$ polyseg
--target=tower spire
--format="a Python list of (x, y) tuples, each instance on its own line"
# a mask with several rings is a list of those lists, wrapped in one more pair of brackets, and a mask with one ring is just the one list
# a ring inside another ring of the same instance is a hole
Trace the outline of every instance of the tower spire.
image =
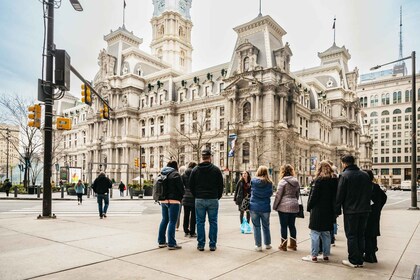
[(400, 24), (399, 41), (399, 59), (402, 59), (403, 57), (403, 48), (402, 31), (402, 6), (400, 6)]
[(258, 17), (261, 17), (262, 16), (261, 9), (261, 4), (262, 6), (261, 1), (262, 0), (259, 0), (259, 12)]
[[(393, 73), (394, 75), (401, 74), (405, 76), (407, 73), (407, 69), (404, 61), (399, 61), (401, 62), (396, 63), (393, 68)], [(402, 28), (402, 6), (400, 6), (400, 21), (399, 40), (399, 59), (402, 59), (403, 57), (403, 47)]]

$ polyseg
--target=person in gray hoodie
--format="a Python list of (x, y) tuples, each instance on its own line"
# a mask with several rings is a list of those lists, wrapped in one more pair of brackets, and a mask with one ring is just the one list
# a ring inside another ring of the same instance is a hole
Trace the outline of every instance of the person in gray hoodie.
[[(273, 206), (273, 210), (278, 211), (281, 229), (281, 242), (279, 249), (286, 252), (288, 248), (295, 251), (297, 247), (296, 242), (296, 237), (297, 233), (295, 225), (296, 214), (299, 212), (299, 197), (300, 185), (296, 178), (294, 168), (289, 164), (281, 166), (280, 175), (281, 180), (278, 185), (278, 188)], [(288, 228), (290, 232), (289, 246), (287, 246), (288, 236)]]

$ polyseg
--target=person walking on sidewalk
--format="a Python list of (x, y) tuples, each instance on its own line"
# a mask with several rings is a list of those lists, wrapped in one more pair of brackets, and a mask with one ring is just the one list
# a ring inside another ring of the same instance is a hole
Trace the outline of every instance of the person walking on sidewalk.
[(381, 211), (387, 200), (387, 196), (377, 183), (375, 182), (373, 172), (370, 170), (363, 170), (368, 174), (372, 182), (372, 198), (371, 211), (369, 215), (367, 224), (365, 232), (365, 249), (363, 258), (365, 262), (373, 263), (377, 263), (376, 251), (378, 250), (377, 245), (377, 236), (380, 236), (380, 221)]
[(107, 216), (107, 212), (109, 204), (109, 195), (110, 189), (112, 192), (112, 183), (110, 179), (106, 177), (104, 172), (101, 172), (97, 178), (95, 180), (92, 186), (92, 188), (97, 195), (97, 200), (99, 212), (100, 219), (106, 218)]
[(248, 224), (250, 221), (250, 213), (248, 210), (244, 211), (240, 209), (243, 200), (246, 196), (250, 196), (251, 194), (251, 188), (250, 183), (251, 179), (250, 175), (248, 171), (243, 171), (240, 179), (237, 184), (234, 195), (234, 200), (240, 212), (240, 223), (241, 225), (244, 216), (244, 212), (246, 212), (246, 217)]
[(121, 197), (125, 196), (124, 195), (124, 190), (126, 190), (126, 189), (125, 185), (121, 179), (119, 186), (120, 196)]
[[(281, 242), (279, 249), (283, 251), (287, 251), (287, 249), (296, 250), (297, 246), (296, 238), (297, 234), (295, 223), (297, 213), (299, 212), (299, 204), (300, 186), (295, 176), (294, 168), (290, 164), (286, 164), (281, 167), (280, 174), (281, 181), (279, 182), (275, 200), (273, 204), (273, 210), (278, 211), (281, 230)], [(289, 228), (290, 236), (289, 244), (287, 247), (288, 237), (288, 230)]]
[[(170, 251), (183, 248), (177, 244), (175, 237), (175, 228), (178, 217), (178, 214), (180, 210), (181, 202), (184, 192), (184, 188), (180, 174), (178, 172), (178, 165), (176, 161), (169, 161), (166, 167), (162, 168), (160, 174), (167, 177), (163, 180), (165, 197), (165, 200), (160, 200), (159, 202), (161, 206), (162, 215), (162, 219), (159, 228), (158, 238), (159, 248), (163, 248), (167, 246)], [(168, 236), (168, 240), (166, 243), (166, 232)]]
[(343, 210), (345, 232), (347, 240), (348, 260), (343, 260), (342, 264), (353, 268), (358, 267), (363, 267), (363, 253), (365, 249), (365, 231), (369, 214), (371, 210), (370, 204), (372, 192), (372, 182), (367, 173), (359, 169), (359, 168), (355, 163), (355, 158), (351, 155), (346, 155), (341, 158), (343, 169), (339, 179), (336, 201), (336, 214), (337, 216), (341, 215)]
[(82, 184), (82, 180), (79, 180), (75, 187), (75, 191), (77, 196), (78, 201), (78, 205), (81, 205), (82, 203), (82, 197), (84, 193), (85, 187), (83, 183)]
[(182, 203), (184, 210), (183, 229), (186, 237), (190, 236), (191, 238), (196, 237), (196, 226), (195, 203), (195, 199), (191, 192), (189, 184), (189, 179), (192, 171), (195, 166), (197, 166), (197, 162), (191, 161), (188, 165), (186, 170), (182, 176), (182, 180), (184, 185), (184, 190), (185, 190), (183, 198)]
[(265, 166), (260, 166), (256, 173), (256, 177), (252, 178), (251, 183), (251, 190), (250, 205), (249, 207), (254, 231), (255, 251), (262, 251), (261, 224), (263, 234), (265, 247), (267, 250), (272, 248), (271, 244), (270, 223), (271, 201), (270, 199), (273, 193), (273, 184), (269, 176), (268, 172), (268, 168)]
[(310, 235), (311, 239), (311, 255), (301, 258), (305, 261), (317, 262), (320, 246), (320, 238), (322, 242), (323, 261), (328, 261), (330, 256), (331, 232), (333, 229), (336, 217), (335, 216), (335, 203), (338, 181), (330, 164), (326, 161), (321, 161), (315, 174), (315, 178), (309, 195), (307, 206), (307, 211), (311, 212), (310, 217), (309, 227), (311, 231)]
[(222, 197), (224, 185), (222, 173), (219, 168), (211, 163), (211, 151), (207, 149), (202, 151), (202, 162), (192, 170), (189, 183), (191, 192), (195, 198), (196, 221), (197, 227), (197, 243), (198, 241), (197, 249), (200, 251), (204, 251), (205, 243), (205, 228), (206, 212), (208, 215), (209, 225), (209, 243), (210, 251), (215, 251), (217, 248), (218, 218), (219, 199)]
[(9, 197), (9, 193), (11, 188), (12, 188), (12, 183), (8, 180), (10, 179), (5, 179), (4, 183), (4, 187), (6, 194), (7, 197)]

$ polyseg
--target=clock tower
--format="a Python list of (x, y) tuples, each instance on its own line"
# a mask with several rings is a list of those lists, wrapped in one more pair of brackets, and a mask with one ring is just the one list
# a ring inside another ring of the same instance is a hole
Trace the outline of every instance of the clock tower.
[(192, 0), (153, 0), (154, 8), (153, 17), (151, 21), (153, 32), (153, 37), (151, 45), (152, 54), (162, 60), (172, 65), (173, 68), (184, 73), (191, 73), (192, 55), (191, 34), (192, 24), (190, 14), (191, 4)]

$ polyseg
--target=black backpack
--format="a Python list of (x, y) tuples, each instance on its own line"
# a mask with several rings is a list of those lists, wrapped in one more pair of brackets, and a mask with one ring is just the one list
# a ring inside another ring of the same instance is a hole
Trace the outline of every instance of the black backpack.
[(157, 177), (155, 183), (153, 187), (153, 198), (155, 202), (159, 202), (161, 200), (166, 200), (167, 192), (167, 175), (164, 175), (160, 173)]

